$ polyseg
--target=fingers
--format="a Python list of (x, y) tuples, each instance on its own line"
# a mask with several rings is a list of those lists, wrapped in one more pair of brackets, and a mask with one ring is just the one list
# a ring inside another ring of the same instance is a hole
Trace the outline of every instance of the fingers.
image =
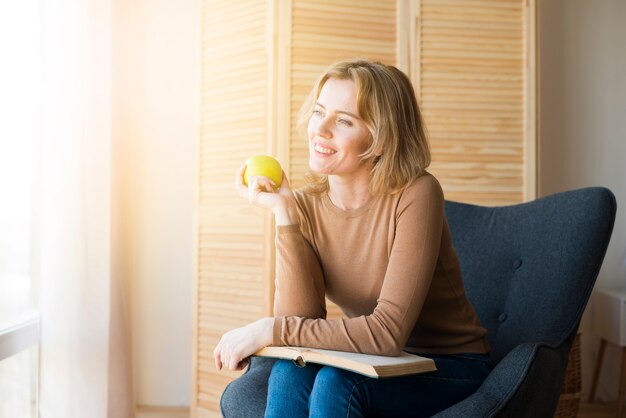
[(270, 193), (274, 193), (274, 187), (277, 185), (267, 177), (255, 177), (251, 189), (255, 190), (254, 189)]
[(228, 367), (229, 369), (235, 371), (240, 369), (238, 368), (239, 364), (242, 360), (239, 358), (235, 356), (231, 356), (229, 360)]
[(240, 365), (242, 369), (248, 367), (248, 366), (250, 362), (250, 358), (246, 358), (240, 362)]
[[(237, 190), (256, 189), (260, 189), (264, 191), (272, 192), (275, 189), (273, 189), (276, 185), (273, 181), (269, 180), (269, 178), (261, 176), (255, 176), (248, 179), (250, 183), (246, 186), (244, 182), (244, 176), (246, 169), (246, 164), (243, 164), (237, 171), (235, 175), (235, 185)], [(267, 188), (268, 183), (271, 187)]]
[(215, 366), (218, 371), (221, 371), (224, 366), (233, 369), (230, 366), (230, 361), (226, 351), (224, 351), (222, 346), (223, 338), (222, 338), (214, 350), (213, 355), (214, 353), (214, 358)]
[(248, 188), (244, 184), (244, 175), (246, 168), (246, 164), (244, 163), (237, 171), (235, 175), (235, 186), (237, 191), (240, 196), (244, 197), (246, 196), (248, 192)]
[(222, 340), (220, 340), (220, 341), (214, 350), (213, 355), (214, 353), (214, 360), (217, 371), (222, 369), (221, 348), (221, 344)]
[(279, 194), (287, 196), (292, 194), (290, 183), (286, 174), (283, 169), (282, 176), (282, 182), (279, 190)]
[(230, 370), (237, 371), (244, 369), (250, 363), (248, 358), (241, 359), (241, 357), (236, 355), (230, 355), (230, 356), (223, 358), (218, 370), (221, 370), (222, 366)]
[(249, 203), (254, 204), (258, 204), (263, 207), (267, 207), (267, 195), (264, 193), (271, 194), (275, 193), (274, 186), (276, 184), (266, 177), (258, 177), (249, 178), (249, 183), (247, 189), (244, 185), (240, 191), (240, 195), (243, 197), (248, 199)]
[(285, 186), (288, 188), (290, 188), (290, 184), (286, 174), (284, 170), (282, 172), (282, 178), (281, 189), (284, 185)]
[(240, 371), (244, 369), (248, 366), (249, 362), (249, 358), (247, 358), (242, 360), (237, 364), (237, 365), (235, 369), (232, 370)]
[(221, 371), (224, 366), (231, 370), (236, 371), (242, 370), (248, 366), (249, 362), (249, 358), (241, 359), (241, 353), (228, 353), (224, 351), (222, 345), (223, 340), (222, 338), (216, 347), (213, 352), (214, 358), (215, 366), (218, 371)]

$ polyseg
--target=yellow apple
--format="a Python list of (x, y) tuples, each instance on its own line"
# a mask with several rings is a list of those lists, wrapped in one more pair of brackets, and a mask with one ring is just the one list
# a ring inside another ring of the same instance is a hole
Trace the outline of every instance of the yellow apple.
[(268, 178), (275, 183), (277, 189), (279, 188), (282, 182), (282, 169), (280, 164), (277, 160), (270, 156), (264, 155), (257, 155), (249, 158), (246, 162), (246, 168), (244, 172), (244, 183), (247, 187), (249, 177), (259, 176), (263, 176)]

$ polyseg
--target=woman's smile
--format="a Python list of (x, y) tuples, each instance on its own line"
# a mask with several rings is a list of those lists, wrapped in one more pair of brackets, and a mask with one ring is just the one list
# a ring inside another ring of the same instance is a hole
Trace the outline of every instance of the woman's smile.
[(314, 149), (317, 153), (322, 154), (322, 156), (325, 156), (335, 154), (337, 151), (329, 147), (323, 145), (318, 142), (315, 142)]

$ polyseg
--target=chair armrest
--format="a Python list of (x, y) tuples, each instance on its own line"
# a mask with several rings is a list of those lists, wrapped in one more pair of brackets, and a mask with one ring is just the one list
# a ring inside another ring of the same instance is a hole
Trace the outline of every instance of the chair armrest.
[(530, 418), (553, 417), (558, 401), (563, 381), (571, 340), (556, 348), (550, 347), (540, 343), (525, 343), (516, 347), (505, 356), (492, 371), (477, 391), (466, 399), (435, 415), (436, 418), (450, 418), (462, 416), (471, 417), (501, 417)]
[(265, 411), (269, 376), (273, 365), (277, 359), (268, 358), (252, 357), (250, 364), (245, 373), (235, 380), (228, 384), (223, 393), (220, 402), (221, 415), (225, 418), (258, 418), (263, 417)]

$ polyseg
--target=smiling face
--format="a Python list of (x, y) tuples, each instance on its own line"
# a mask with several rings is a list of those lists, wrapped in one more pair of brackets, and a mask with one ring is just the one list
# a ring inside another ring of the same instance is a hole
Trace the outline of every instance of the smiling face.
[(352, 80), (331, 78), (326, 81), (321, 90), (308, 125), (309, 153), (309, 165), (312, 170), (320, 174), (332, 175), (350, 179), (365, 177), (369, 178), (372, 165), (371, 160), (362, 161), (361, 155), (367, 150), (371, 142), (371, 135), (366, 125), (359, 115), (356, 97), (357, 92), (355, 84)]

